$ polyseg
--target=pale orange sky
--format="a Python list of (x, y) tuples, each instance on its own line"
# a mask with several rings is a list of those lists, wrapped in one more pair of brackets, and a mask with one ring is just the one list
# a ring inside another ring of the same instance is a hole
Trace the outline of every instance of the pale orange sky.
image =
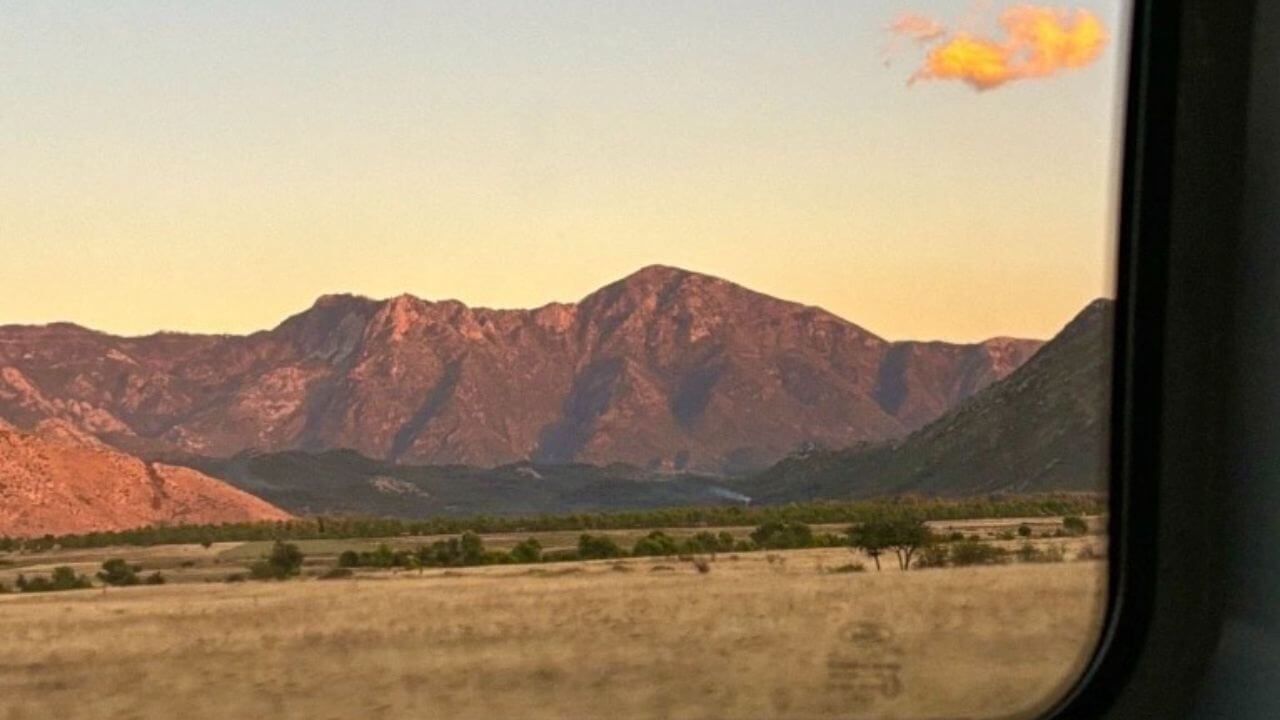
[(1116, 149), (1124, 19), (1118, 2), (1086, 2), (1112, 30), (1112, 45), (1088, 68), (981, 92), (957, 83), (906, 84), (911, 58), (884, 61), (885, 28), (898, 13), (914, 7), (950, 19), (969, 13), (967, 2), (609, 3), (564, 1), (536, 4), (460, 4), (228, 3), (215, 8), (161, 8), (141, 1), (102, 9), (69, 4), (15, 7), (0, 17), (0, 158), (0, 324), (66, 320), (127, 335), (169, 330), (246, 332), (272, 326), (327, 292), (354, 292), (382, 298), (404, 292), (492, 307), (526, 307), (575, 299), (646, 264), (661, 263), (714, 274), (779, 297), (819, 305), (888, 338), (973, 340), (998, 335), (1048, 337), (1093, 297), (1112, 294)]

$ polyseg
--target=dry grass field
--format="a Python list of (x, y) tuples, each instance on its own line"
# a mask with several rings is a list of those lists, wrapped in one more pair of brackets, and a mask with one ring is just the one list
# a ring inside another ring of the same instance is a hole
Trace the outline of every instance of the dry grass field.
[[(963, 718), (1031, 715), (1071, 682), (1094, 645), (1102, 615), (1106, 563), (1085, 561), (885, 572), (831, 572), (856, 559), (847, 549), (720, 555), (706, 574), (672, 558), (382, 573), (345, 580), (226, 584), (194, 583), (0, 597), (0, 720), (295, 718), (309, 720), (428, 718)], [(232, 548), (190, 549), (214, 557)], [(134, 550), (161, 558), (163, 549)], [(1060, 541), (1078, 549), (1083, 540)]]

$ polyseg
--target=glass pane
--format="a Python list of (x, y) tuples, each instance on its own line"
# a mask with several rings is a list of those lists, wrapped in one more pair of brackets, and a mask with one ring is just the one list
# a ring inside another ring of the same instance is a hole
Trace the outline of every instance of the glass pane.
[(1065, 692), (1093, 650), (1105, 612), (1109, 367), (1128, 5), (1118, 0), (1047, 6), (965, 0), (548, 2), (22, 4), (0, 15), (0, 239), (0, 624), (0, 718), (31, 718), (848, 718), (1031, 717)]

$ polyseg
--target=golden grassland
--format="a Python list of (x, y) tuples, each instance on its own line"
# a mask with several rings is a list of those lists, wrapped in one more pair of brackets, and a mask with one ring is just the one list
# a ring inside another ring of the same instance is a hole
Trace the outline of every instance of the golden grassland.
[[(280, 583), (192, 583), (0, 597), (0, 720), (295, 718), (309, 720), (364, 718), (958, 718), (1032, 715), (1073, 680), (1094, 646), (1103, 614), (1106, 563), (1080, 561), (909, 571), (832, 572), (860, 559), (847, 549), (719, 555), (706, 574), (672, 557), (358, 575), (355, 579), (320, 581), (308, 578)], [(139, 557), (216, 557), (231, 547), (130, 550)], [(1066, 545), (1069, 559), (1098, 538), (1036, 541)]]

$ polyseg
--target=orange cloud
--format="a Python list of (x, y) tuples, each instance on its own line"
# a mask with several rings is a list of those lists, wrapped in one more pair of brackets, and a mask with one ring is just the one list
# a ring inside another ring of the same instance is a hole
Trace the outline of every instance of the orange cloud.
[(890, 32), (923, 43), (931, 42), (940, 38), (946, 34), (946, 28), (938, 21), (921, 14), (908, 12), (902, 15), (889, 26)]
[[(942, 41), (929, 50), (923, 65), (909, 80), (909, 84), (922, 80), (960, 80), (979, 90), (988, 90), (1016, 80), (1051, 76), (1061, 71), (1084, 67), (1098, 58), (1109, 37), (1101, 20), (1092, 12), (1080, 9), (1073, 12), (1051, 8), (1017, 5), (1005, 11), (998, 20), (1006, 35), (1003, 39), (993, 39), (966, 33), (956, 33), (943, 40), (945, 32), (934, 37), (934, 41)], [(913, 37), (911, 28), (925, 27), (915, 20), (898, 27), (908, 16), (904, 16), (890, 27), (896, 34)], [(940, 27), (940, 23), (924, 18)]]

